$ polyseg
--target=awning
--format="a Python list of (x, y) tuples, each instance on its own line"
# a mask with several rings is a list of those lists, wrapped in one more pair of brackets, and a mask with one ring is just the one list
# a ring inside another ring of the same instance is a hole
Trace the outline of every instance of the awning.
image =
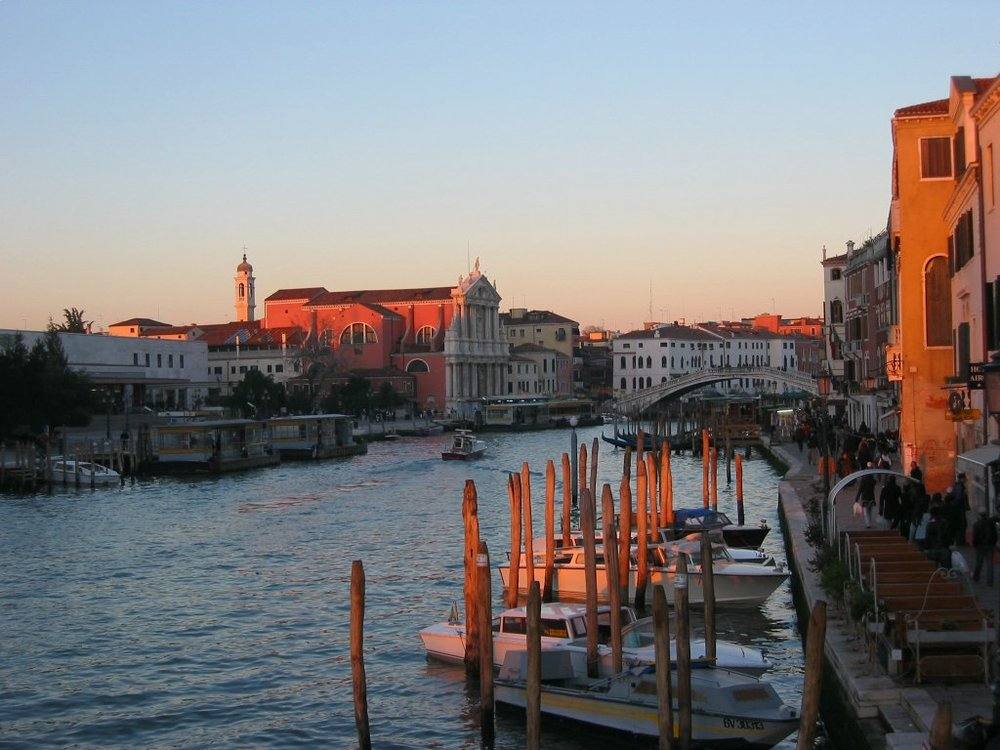
[(976, 467), (986, 467), (996, 462), (1000, 461), (1000, 445), (991, 443), (971, 450), (961, 454), (956, 457), (956, 463), (960, 462), (964, 462)]
[(900, 413), (900, 408), (892, 408), (879, 415), (878, 419), (880, 423), (881, 422), (896, 416)]

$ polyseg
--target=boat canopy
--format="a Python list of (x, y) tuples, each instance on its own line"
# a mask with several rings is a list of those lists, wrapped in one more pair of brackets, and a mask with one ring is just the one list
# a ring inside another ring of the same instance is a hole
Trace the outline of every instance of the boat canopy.
[(693, 509), (674, 509), (675, 524), (682, 524), (691, 519), (701, 519), (703, 523), (710, 523), (716, 521), (723, 522), (723, 514), (716, 510), (709, 508), (695, 508)]

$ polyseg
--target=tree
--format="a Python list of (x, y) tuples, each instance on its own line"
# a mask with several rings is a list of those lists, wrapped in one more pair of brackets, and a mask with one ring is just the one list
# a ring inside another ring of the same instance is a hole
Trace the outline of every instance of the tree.
[(376, 398), (376, 405), (380, 408), (388, 410), (392, 410), (406, 402), (402, 397), (388, 381), (385, 381), (380, 388)]
[(266, 418), (272, 412), (285, 404), (286, 396), (284, 387), (280, 384), (274, 382), (273, 376), (265, 375), (258, 370), (250, 370), (245, 375), (242, 381), (235, 386), (232, 394), (227, 399), (227, 405), (236, 410), (246, 418), (255, 417)]
[(51, 332), (87, 333), (93, 321), (87, 321), (84, 317), (84, 310), (74, 307), (63, 310), (64, 323), (55, 324), (50, 316), (47, 330)]
[(371, 395), (371, 383), (366, 379), (356, 375), (351, 377), (347, 383), (339, 389), (340, 401), (344, 410), (348, 413), (358, 415), (364, 410), (370, 407)]

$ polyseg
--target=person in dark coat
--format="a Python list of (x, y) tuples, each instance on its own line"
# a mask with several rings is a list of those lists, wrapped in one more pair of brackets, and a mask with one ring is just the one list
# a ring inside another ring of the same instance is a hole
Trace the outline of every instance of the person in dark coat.
[(919, 482), (922, 482), (923, 475), (922, 471), (915, 460), (911, 461), (910, 470), (909, 476)]
[(896, 528), (899, 522), (899, 518), (901, 491), (895, 476), (890, 476), (880, 492), (879, 501), (879, 513), (889, 524), (891, 528)]
[(915, 483), (911, 485), (913, 488), (913, 499), (910, 530), (909, 538), (914, 539), (914, 535), (917, 529), (920, 525), (924, 515), (928, 510), (930, 500), (922, 483)]
[(993, 520), (988, 517), (986, 513), (982, 512), (973, 527), (972, 540), (975, 551), (975, 565), (973, 577), (973, 581), (979, 582), (982, 566), (986, 563), (987, 585), (992, 588), (994, 581), (994, 564), (993, 559), (998, 537), (996, 525)]
[[(872, 519), (872, 513), (876, 502), (875, 493), (876, 482), (875, 481), (875, 475), (869, 474), (864, 476), (860, 479), (856, 499), (861, 505), (864, 510), (865, 522), (866, 528), (870, 528)], [(867, 468), (872, 468), (870, 462)]]
[(949, 545), (950, 540), (949, 535), (948, 525), (944, 517), (942, 505), (932, 501), (932, 505), (924, 545), (928, 558), (942, 566), (951, 569), (951, 555)]
[(901, 536), (905, 539), (910, 539), (911, 520), (914, 512), (915, 495), (917, 484), (912, 482), (908, 482), (903, 490), (898, 511), (898, 524)]
[(958, 473), (952, 496), (953, 506), (951, 510), (951, 520), (954, 542), (955, 546), (965, 546), (967, 530), (967, 513), (970, 509), (965, 481), (965, 473)]

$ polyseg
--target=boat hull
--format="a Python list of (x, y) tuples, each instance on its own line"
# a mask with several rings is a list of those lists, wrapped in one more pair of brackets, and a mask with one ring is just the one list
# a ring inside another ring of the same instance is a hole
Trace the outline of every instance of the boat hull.
[[(587, 724), (643, 736), (658, 737), (657, 706), (605, 698), (593, 698), (582, 691), (543, 685), (541, 691), (541, 712)], [(769, 748), (789, 736), (798, 726), (798, 719), (752, 718), (705, 712), (694, 710), (692, 714), (692, 741), (700, 747)], [(520, 683), (498, 680), (494, 682), (496, 701), (522, 708), (526, 706), (525, 689)], [(679, 715), (675, 708), (673, 722), (675, 737), (679, 730)]]
[(275, 448), (283, 460), (309, 460), (362, 455), (367, 453), (367, 443), (361, 442), (350, 445), (334, 446), (290, 447), (283, 447)]
[[(740, 573), (728, 573), (721, 569), (714, 570), (715, 601), (718, 606), (755, 606), (764, 602), (788, 577), (788, 573), (769, 566), (754, 564), (740, 565)], [(553, 572), (553, 592), (557, 597), (581, 599), (586, 595), (584, 568), (580, 566), (559, 566)], [(661, 586), (664, 590), (668, 603), (673, 604), (675, 571), (651, 567), (647, 591), (647, 601), (651, 601), (653, 586)], [(693, 604), (703, 603), (701, 572), (690, 572), (688, 576), (689, 602)], [(608, 601), (607, 581), (604, 566), (597, 566), (597, 596), (600, 601)], [(526, 593), (530, 584), (526, 568), (521, 566), (518, 584), (519, 591)], [(629, 577), (629, 596), (633, 599), (636, 589), (636, 570), (631, 570)], [(498, 567), (504, 587), (508, 585), (510, 567), (506, 565)], [(544, 584), (544, 568), (536, 567), (534, 573), (540, 585)]]
[(447, 461), (450, 460), (474, 460), (482, 457), (485, 452), (485, 448), (466, 453), (462, 452), (446, 451), (442, 452), (442, 459)]

